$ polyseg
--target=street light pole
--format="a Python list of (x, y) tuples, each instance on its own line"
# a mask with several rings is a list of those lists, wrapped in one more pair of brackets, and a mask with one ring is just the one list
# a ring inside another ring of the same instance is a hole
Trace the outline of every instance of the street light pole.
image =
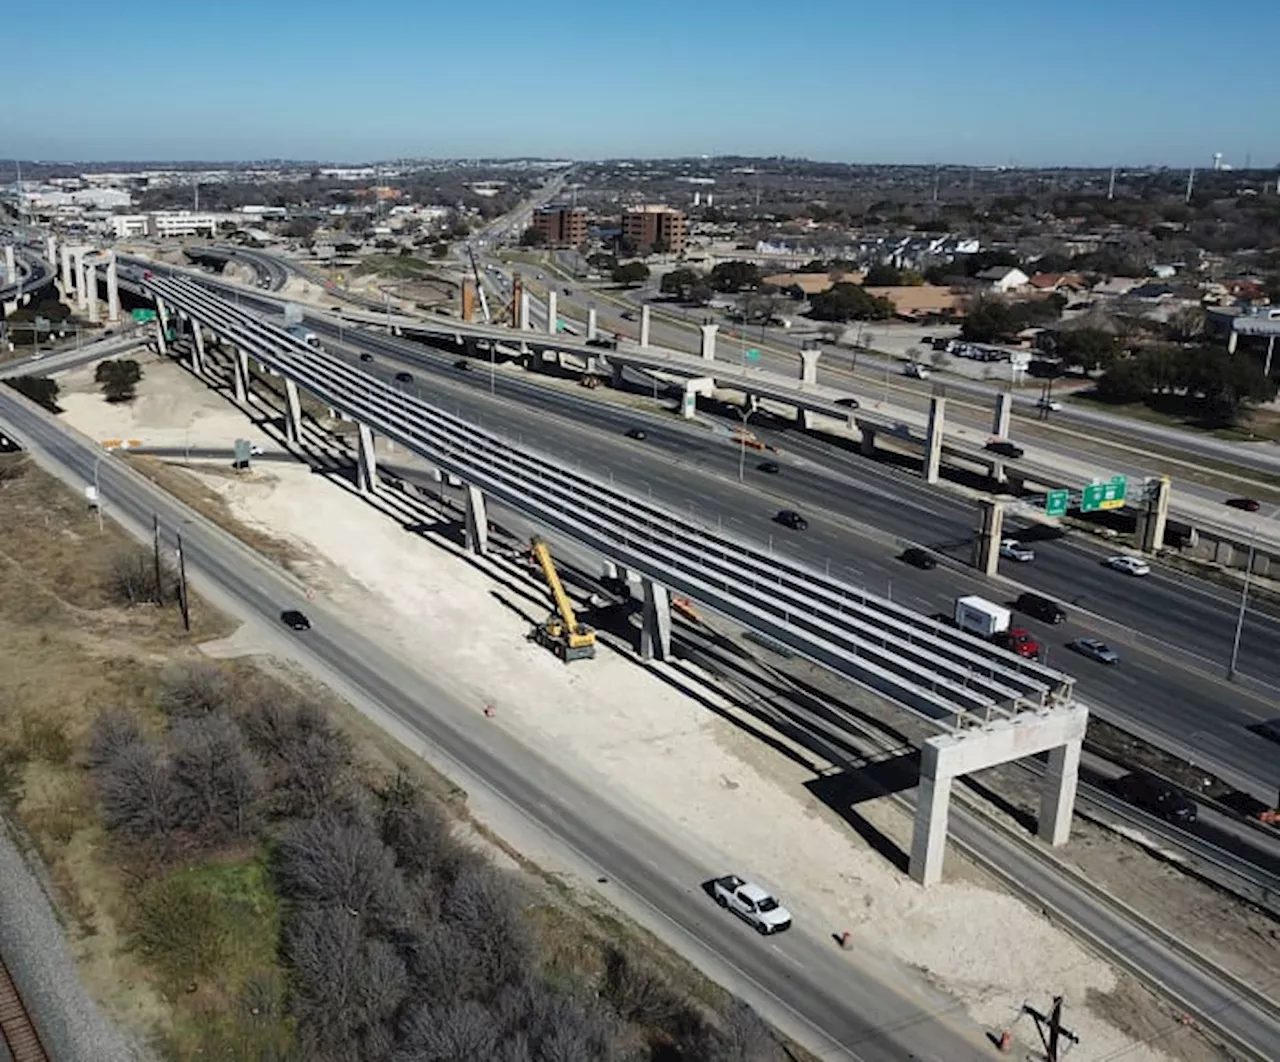
[(1234, 634), (1231, 655), (1228, 667), (1227, 676), (1228, 681), (1234, 681), (1236, 677), (1238, 656), (1246, 610), (1256, 546), (1258, 528), (1255, 522), (1252, 530), (1244, 580), (1242, 587), (1240, 602)]
[(740, 434), (740, 460), (738, 474), (739, 481), (742, 482), (744, 478), (745, 466), (745, 439), (748, 420), (754, 411), (749, 407), (750, 399), (748, 396), (747, 401), (748, 404), (738, 411), (742, 422), (742, 426)]
[(99, 475), (99, 467), (100, 463), (106, 455), (100, 453), (95, 460), (93, 470), (95, 501), (95, 505), (97, 512), (98, 529), (100, 534), (103, 532), (103, 515), (102, 511), (103, 503)]

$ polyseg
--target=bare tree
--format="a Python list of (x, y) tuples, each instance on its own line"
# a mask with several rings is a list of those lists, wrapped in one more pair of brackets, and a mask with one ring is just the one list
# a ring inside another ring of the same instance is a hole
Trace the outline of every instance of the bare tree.
[(735, 999), (720, 1016), (721, 1029), (705, 1028), (705, 1038), (692, 1055), (707, 1062), (782, 1062), (784, 1056), (773, 1030), (745, 1003)]
[(161, 585), (157, 587), (154, 555), (152, 551), (139, 547), (121, 549), (110, 559), (105, 585), (109, 594), (116, 602), (130, 607), (159, 600), (163, 594), (164, 600), (173, 600), (176, 595), (176, 573), (169, 562), (162, 561), (160, 573)]
[(97, 785), (104, 823), (110, 831), (134, 842), (153, 841), (174, 827), (177, 796), (171, 771), (154, 745), (140, 741), (123, 747), (97, 771)]
[(656, 971), (634, 961), (618, 948), (610, 946), (605, 955), (605, 973), (600, 994), (608, 1000), (624, 1021), (667, 1029), (686, 1011), (687, 1005)]
[(415, 987), (415, 995), (428, 1003), (435, 1005), (483, 994), (485, 990), (484, 967), (463, 930), (456, 926), (440, 923), (412, 934), (405, 948), (407, 965)]
[(97, 716), (91, 728), (88, 755), (88, 764), (93, 769), (103, 768), (125, 749), (144, 743), (145, 739), (136, 716), (130, 712), (119, 709), (110, 709), (102, 712)]
[(437, 1006), (421, 1004), (410, 1008), (401, 1025), (401, 1053), (395, 1057), (426, 1062), (471, 1062), (492, 1057), (498, 1051), (500, 1040), (499, 1029), (493, 1015), (486, 1007), (474, 1001), (461, 1001)]
[(532, 930), (519, 907), (509, 880), (490, 867), (477, 867), (463, 871), (446, 891), (441, 911), (442, 920), (463, 930), (474, 951), (486, 984), (494, 991), (524, 978), (531, 967), (535, 948)]
[(380, 825), (382, 838), (395, 854), (399, 866), (409, 875), (433, 877), (446, 887), (465, 866), (475, 864), (470, 852), (454, 835), (451, 824), (440, 808), (427, 800), (405, 775), (399, 774), (378, 794), (381, 802)]
[(177, 797), (178, 822), (191, 832), (216, 840), (231, 836), (243, 836), (252, 824), (253, 805), (260, 788), (259, 769), (235, 724), (224, 716), (206, 716), (202, 718), (180, 720), (170, 731), (169, 742), (173, 781)]
[(180, 664), (167, 670), (163, 676), (160, 700), (161, 707), (171, 720), (200, 718), (227, 710), (232, 701), (232, 683), (221, 667), (211, 662), (195, 661)]
[(294, 828), (278, 844), (275, 854), (275, 869), (280, 893), (300, 905), (340, 907), (382, 925), (398, 926), (407, 924), (412, 901), (390, 849), (383, 844), (370, 825), (326, 812)]
[(287, 815), (313, 815), (334, 803), (347, 787), (347, 771), (351, 753), (349, 740), (331, 725), (320, 710), (311, 705), (287, 700), (272, 700), (256, 704), (243, 715), (242, 727), (253, 747), (264, 759), (271, 778), (271, 806), (275, 813)]
[(394, 1041), (390, 1021), (408, 995), (410, 985), (404, 964), (392, 946), (384, 940), (365, 938), (359, 918), (339, 907), (305, 909), (293, 912), (286, 922), (283, 952), (291, 974), (293, 1011), (306, 1044), (327, 1057), (373, 1059), (389, 1055)]
[(494, 1009), (507, 1038), (523, 1039), (528, 1045), (530, 1054), (540, 1062), (606, 1062), (615, 1058), (620, 1032), (617, 1020), (593, 999), (571, 995), (563, 989), (553, 987), (540, 980), (525, 979), (504, 990), (495, 1003)]

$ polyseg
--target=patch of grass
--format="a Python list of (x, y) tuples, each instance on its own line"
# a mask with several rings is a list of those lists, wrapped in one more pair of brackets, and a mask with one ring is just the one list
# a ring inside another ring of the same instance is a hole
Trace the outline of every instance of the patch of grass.
[(71, 743), (62, 725), (52, 718), (27, 716), (22, 722), (21, 733), (22, 748), (27, 758), (42, 760), (56, 766), (64, 765), (70, 760), (72, 751)]
[(412, 280), (442, 280), (436, 274), (437, 265), (411, 255), (374, 255), (365, 258), (355, 270), (356, 274), (374, 274)]

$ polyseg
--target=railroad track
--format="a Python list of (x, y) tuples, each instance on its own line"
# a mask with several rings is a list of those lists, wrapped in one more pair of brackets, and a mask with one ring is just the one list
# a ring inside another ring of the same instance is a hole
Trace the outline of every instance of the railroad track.
[(0, 958), (0, 1039), (7, 1048), (13, 1062), (50, 1062), (33, 1023), (7, 967)]

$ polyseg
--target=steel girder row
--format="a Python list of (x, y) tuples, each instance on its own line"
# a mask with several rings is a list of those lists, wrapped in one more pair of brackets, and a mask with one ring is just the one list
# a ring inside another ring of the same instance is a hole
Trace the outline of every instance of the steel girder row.
[(932, 620), (743, 542), (688, 527), (686, 519), (531, 453), (416, 398), (407, 395), (182, 281), (161, 281), (150, 284), (158, 294), (205, 323), (234, 333), (227, 337), (326, 402), (486, 492), (551, 525), (628, 568), (738, 618), (797, 650), (889, 695), (947, 729), (1069, 703), (1073, 679), (967, 636)]

